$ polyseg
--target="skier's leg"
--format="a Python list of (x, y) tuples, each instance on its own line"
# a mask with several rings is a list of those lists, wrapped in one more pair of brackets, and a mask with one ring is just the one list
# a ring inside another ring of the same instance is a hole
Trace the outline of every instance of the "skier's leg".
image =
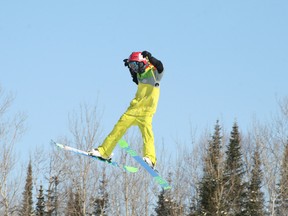
[(148, 157), (154, 165), (155, 167), (156, 163), (156, 156), (154, 142), (154, 137), (152, 127), (152, 116), (147, 116), (143, 117), (137, 118), (137, 122), (142, 134), (142, 138), (144, 143), (143, 148), (143, 155), (144, 157)]
[(122, 136), (124, 135), (127, 130), (133, 123), (135, 119), (135, 117), (127, 115), (124, 113), (116, 124), (113, 129), (110, 133), (105, 139), (101, 146), (98, 147), (98, 150), (103, 157), (108, 157), (112, 154), (113, 150)]

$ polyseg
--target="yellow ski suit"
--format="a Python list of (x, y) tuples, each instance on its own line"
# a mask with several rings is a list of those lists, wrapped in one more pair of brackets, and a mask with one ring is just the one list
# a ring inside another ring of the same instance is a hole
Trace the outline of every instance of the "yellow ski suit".
[(113, 129), (98, 149), (100, 153), (103, 157), (109, 157), (111, 154), (117, 143), (125, 133), (130, 126), (134, 125), (138, 125), (142, 135), (144, 145), (143, 148), (143, 156), (149, 158), (153, 164), (156, 164), (156, 156), (154, 142), (154, 137), (152, 129), (152, 120), (153, 116), (156, 111), (160, 92), (159, 84), (163, 74), (163, 72), (160, 74), (154, 66), (151, 63), (145, 70), (143, 74), (137, 74), (138, 84), (138, 88), (135, 97), (131, 102), (129, 107), (116, 124)]

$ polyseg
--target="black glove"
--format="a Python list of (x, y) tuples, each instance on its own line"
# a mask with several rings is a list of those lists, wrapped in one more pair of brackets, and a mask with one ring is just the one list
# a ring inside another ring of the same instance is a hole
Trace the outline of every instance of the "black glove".
[(127, 66), (128, 68), (128, 62), (129, 64), (128, 59), (125, 59), (123, 60), (125, 68)]
[(141, 53), (144, 58), (148, 57), (148, 59), (149, 61), (152, 56), (152, 54), (151, 53), (147, 51), (144, 51)]

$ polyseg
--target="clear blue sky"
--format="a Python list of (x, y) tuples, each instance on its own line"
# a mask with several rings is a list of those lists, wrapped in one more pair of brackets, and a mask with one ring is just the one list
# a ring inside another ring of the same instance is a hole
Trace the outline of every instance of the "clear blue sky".
[(134, 95), (136, 87), (122, 61), (133, 51), (147, 50), (162, 61), (165, 67), (165, 75), (162, 80), (160, 101), (154, 121), (156, 143), (161, 144), (162, 138), (171, 150), (175, 148), (174, 139), (180, 139), (188, 143), (190, 138), (190, 127), (197, 128), (213, 127), (218, 118), (228, 131), (236, 119), (243, 130), (250, 125), (254, 116), (261, 121), (267, 120), (271, 114), (278, 111), (277, 98), (287, 96), (288, 84), (288, 1), (284, 0), (197, 0), (175, 1), (170, 0), (156, 1), (108, 0), (104, 1), (90, 0), (51, 0), (47, 1), (31, 0), (0, 0), (0, 84), (5, 90), (15, 93), (16, 97), (13, 109), (26, 112), (28, 116), (27, 123), (28, 130), (20, 143), (25, 153), (34, 149), (36, 145), (49, 145), (49, 141), (58, 137), (68, 135), (68, 114), (77, 109), (82, 102), (94, 106), (98, 98), (98, 106), (104, 110), (102, 122), (104, 136), (108, 134), (120, 116), (125, 111)]

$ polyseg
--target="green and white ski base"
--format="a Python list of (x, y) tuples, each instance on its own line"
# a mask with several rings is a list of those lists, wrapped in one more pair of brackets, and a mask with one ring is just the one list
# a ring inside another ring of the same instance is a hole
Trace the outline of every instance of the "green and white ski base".
[(55, 141), (51, 140), (51, 143), (55, 145), (59, 148), (67, 151), (74, 152), (72, 153), (83, 155), (99, 161), (101, 161), (108, 164), (119, 168), (125, 171), (132, 173), (136, 173), (138, 170), (138, 168), (130, 166), (123, 165), (111, 160), (106, 160), (93, 156), (89, 155), (87, 151), (85, 151), (68, 146), (63, 144), (57, 143)]
[(171, 187), (167, 181), (160, 176), (158, 172), (153, 169), (139, 156), (135, 150), (131, 149), (131, 148), (125, 140), (121, 139), (118, 143), (120, 147), (124, 150), (138, 162), (153, 178), (161, 187), (165, 190), (171, 189)]

